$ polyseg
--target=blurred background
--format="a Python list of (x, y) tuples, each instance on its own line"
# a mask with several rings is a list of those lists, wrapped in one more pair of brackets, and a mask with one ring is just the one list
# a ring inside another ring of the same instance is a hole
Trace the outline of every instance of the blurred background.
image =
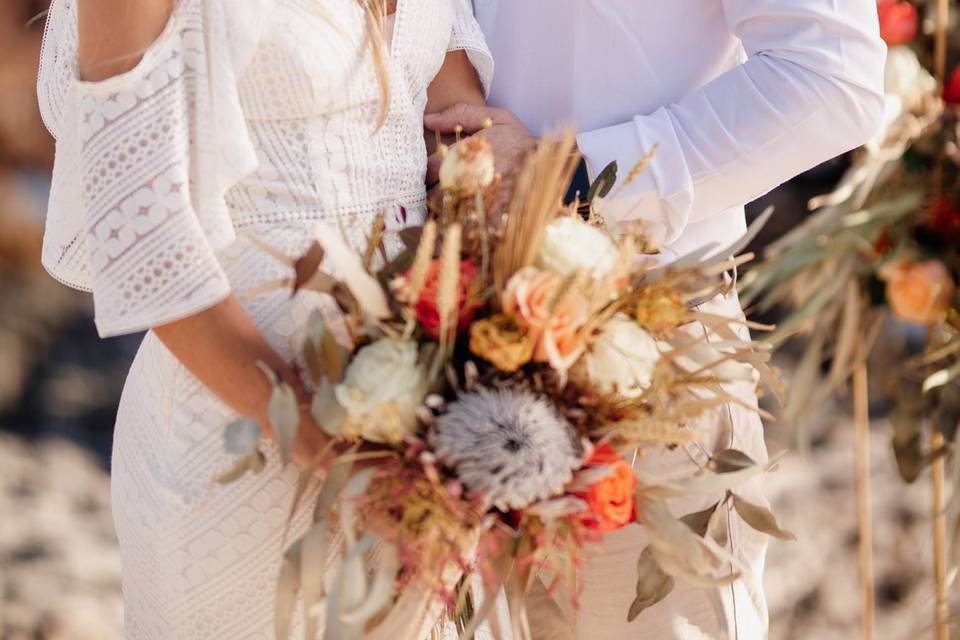
[[(122, 637), (122, 604), (119, 581), (120, 565), (109, 507), (109, 457), (115, 409), (126, 371), (142, 336), (100, 340), (93, 329), (91, 299), (55, 283), (41, 268), (39, 256), (53, 145), (38, 116), (34, 88), (43, 23), (44, 0), (5, 0), (0, 17), (0, 297), (5, 311), (0, 316), (0, 639), (109, 639)], [(790, 450), (768, 484), (769, 496), (782, 525), (797, 535), (796, 543), (772, 543), (765, 572), (773, 640), (844, 639), (858, 636), (857, 528), (854, 496), (853, 433), (849, 398), (841, 397), (818, 407), (803, 451), (798, 451), (796, 435), (780, 424), (767, 425), (770, 452)], [(907, 486), (898, 478), (889, 444), (892, 429), (884, 418), (883, 379), (872, 378), (873, 483), (879, 638), (907, 639), (930, 624), (933, 606), (929, 481)], [(841, 157), (802, 176), (750, 206), (752, 216), (772, 204), (778, 211), (753, 248), (757, 250), (805, 218), (807, 199), (830, 189), (846, 165)], [(776, 356), (788, 380), (803, 345)], [(903, 338), (895, 326), (883, 338), (893, 343)], [(874, 375), (892, 362), (873, 365)]]

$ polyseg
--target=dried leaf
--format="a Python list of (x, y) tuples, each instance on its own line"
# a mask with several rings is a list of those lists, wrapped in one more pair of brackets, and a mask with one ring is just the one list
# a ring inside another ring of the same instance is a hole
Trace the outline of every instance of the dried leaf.
[(736, 511), (745, 522), (754, 529), (783, 541), (795, 541), (796, 537), (792, 533), (782, 530), (778, 525), (775, 516), (766, 508), (751, 503), (733, 493), (733, 504)]
[(702, 537), (706, 536), (709, 529), (710, 523), (720, 504), (720, 501), (701, 511), (690, 514), (681, 518), (681, 521), (689, 527), (693, 532)]
[(318, 242), (312, 242), (305, 254), (294, 262), (294, 267), (295, 275), (292, 289), (294, 293), (298, 291), (317, 274), (325, 253)]
[(320, 357), (323, 373), (331, 384), (337, 384), (341, 382), (346, 365), (347, 355), (337, 342), (334, 336), (329, 331), (325, 331), (321, 337), (320, 348)]
[(274, 615), (275, 640), (286, 640), (289, 636), (297, 594), (300, 588), (300, 547), (298, 542), (291, 546), (283, 555), (275, 593)]
[(243, 477), (250, 469), (250, 457), (247, 456), (235, 462), (231, 467), (214, 478), (214, 482), (218, 484), (229, 484)]
[(957, 361), (949, 367), (941, 369), (927, 377), (923, 383), (923, 392), (927, 393), (932, 390), (946, 385), (959, 376), (960, 376), (960, 361)]
[(299, 407), (296, 395), (292, 387), (284, 382), (274, 387), (267, 409), (267, 416), (276, 436), (280, 449), (282, 459), (285, 463), (289, 462), (299, 423)]
[[(707, 467), (713, 471), (720, 474), (738, 471), (756, 466), (756, 462), (743, 452), (735, 449), (726, 449), (718, 452), (713, 456), (707, 464)], [(712, 508), (715, 509), (716, 505)]]
[(322, 602), (325, 590), (324, 580), (330, 552), (330, 533), (328, 529), (326, 520), (320, 520), (313, 525), (300, 541), (300, 588), (303, 614), (304, 638), (311, 640), (315, 640), (318, 629), (317, 617), (310, 614), (310, 610)]
[(390, 318), (391, 314), (386, 294), (377, 280), (364, 269), (361, 259), (349, 246), (339, 233), (324, 223), (319, 223), (315, 229), (315, 235), (333, 269), (364, 311), (371, 316), (378, 319)]
[(591, 203), (594, 199), (598, 197), (602, 198), (609, 194), (615, 184), (617, 179), (618, 167), (616, 160), (609, 163), (598, 175), (594, 181), (590, 186), (586, 198), (586, 203)]
[(653, 606), (666, 598), (675, 586), (675, 579), (667, 574), (660, 568), (652, 547), (647, 546), (640, 555), (637, 565), (637, 573), (636, 596), (630, 607), (627, 618), (628, 622), (632, 622), (646, 609)]

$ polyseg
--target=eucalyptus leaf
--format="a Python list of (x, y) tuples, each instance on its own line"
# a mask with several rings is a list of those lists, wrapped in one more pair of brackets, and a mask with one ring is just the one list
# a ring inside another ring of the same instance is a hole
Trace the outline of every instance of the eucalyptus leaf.
[(689, 527), (693, 532), (702, 537), (706, 536), (709, 529), (710, 523), (720, 504), (720, 501), (701, 511), (689, 514), (681, 518), (681, 521)]
[(743, 452), (735, 449), (725, 449), (716, 453), (707, 464), (708, 468), (716, 473), (728, 473), (738, 471), (756, 466), (756, 462)]
[(795, 541), (796, 537), (791, 533), (780, 528), (774, 515), (766, 508), (753, 504), (734, 494), (733, 499), (734, 508), (743, 520), (754, 529), (783, 541)]
[(339, 437), (342, 432), (342, 427), (347, 414), (336, 398), (333, 385), (327, 381), (323, 381), (311, 399), (311, 415), (325, 433), (333, 437)]
[(318, 627), (317, 617), (311, 614), (311, 610), (322, 602), (325, 592), (325, 574), (330, 552), (330, 534), (326, 520), (320, 520), (314, 524), (303, 537), (300, 542), (300, 555), (299, 559), (300, 587), (303, 613), (304, 637), (311, 640), (316, 638)]
[(289, 462), (299, 423), (299, 407), (296, 395), (292, 387), (284, 382), (274, 387), (267, 409), (267, 415), (276, 436), (284, 463)]
[(250, 469), (250, 461), (249, 457), (243, 457), (235, 462), (230, 468), (216, 476), (214, 480), (217, 484), (229, 484), (243, 477)]
[(600, 173), (591, 185), (586, 198), (586, 203), (592, 203), (594, 199), (598, 197), (602, 198), (609, 194), (616, 182), (618, 169), (617, 162), (614, 160), (607, 165)]
[(261, 428), (255, 420), (249, 417), (242, 417), (226, 425), (224, 433), (224, 443), (227, 453), (237, 456), (247, 456), (256, 451), (261, 439)]
[(276, 640), (285, 640), (289, 637), (296, 600), (296, 595), (300, 588), (300, 543), (296, 542), (283, 555), (275, 592), (274, 613), (274, 628)]
[(669, 595), (675, 585), (675, 579), (663, 571), (657, 561), (653, 548), (649, 545), (641, 552), (637, 565), (637, 573), (636, 596), (630, 607), (627, 618), (628, 622), (633, 622), (644, 610), (657, 604)]

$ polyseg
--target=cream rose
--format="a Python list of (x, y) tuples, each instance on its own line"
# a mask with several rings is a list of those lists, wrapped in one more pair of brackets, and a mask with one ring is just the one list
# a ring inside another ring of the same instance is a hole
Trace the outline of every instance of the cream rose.
[(915, 52), (909, 46), (897, 46), (889, 49), (885, 69), (885, 92), (889, 95), (898, 96), (903, 102), (903, 107), (907, 110), (911, 110), (919, 106), (925, 96), (932, 95), (936, 92), (936, 81), (920, 62)]
[(638, 398), (651, 383), (653, 371), (660, 357), (657, 344), (653, 337), (626, 315), (621, 313), (614, 316), (604, 327), (600, 335), (592, 344), (571, 371), (571, 379), (579, 384), (592, 387), (602, 394), (607, 395), (617, 394), (627, 398)]
[(563, 216), (555, 219), (547, 226), (538, 257), (538, 265), (542, 268), (566, 276), (576, 272), (585, 272), (596, 278), (601, 278), (608, 274), (615, 268), (618, 255), (618, 249), (612, 238), (607, 232), (571, 216)]
[(374, 442), (397, 444), (406, 436), (414, 434), (417, 429), (416, 411), (422, 402), (427, 389), (426, 375), (418, 359), (418, 350), (415, 342), (387, 339), (382, 339), (360, 349), (347, 368), (343, 382), (334, 389), (335, 398), (346, 413), (342, 433), (347, 436), (358, 437)]
[(490, 185), (495, 178), (496, 173), (495, 160), (492, 149), (484, 139), (477, 137), (470, 137), (451, 147), (444, 158), (439, 171), (439, 177), (441, 188), (445, 191), (464, 197), (472, 195)]

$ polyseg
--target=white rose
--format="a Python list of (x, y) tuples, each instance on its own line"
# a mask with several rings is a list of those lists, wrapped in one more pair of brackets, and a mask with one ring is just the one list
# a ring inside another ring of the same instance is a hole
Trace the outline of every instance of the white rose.
[(346, 414), (342, 434), (350, 436), (359, 436), (368, 441), (383, 443), (399, 443), (405, 436), (414, 434), (417, 429), (416, 411), (423, 401), (427, 388), (426, 377), (422, 365), (418, 363), (418, 350), (416, 342), (388, 339), (383, 339), (361, 348), (347, 367), (344, 380), (334, 388), (335, 398)]
[(618, 250), (611, 236), (605, 231), (574, 217), (563, 216), (555, 219), (546, 228), (538, 259), (539, 266), (564, 276), (577, 272), (586, 272), (595, 278), (601, 278), (611, 272), (617, 264)]
[(920, 62), (916, 54), (910, 47), (904, 46), (892, 47), (888, 52), (885, 69), (885, 92), (890, 95), (896, 96), (900, 98), (906, 110), (911, 110), (919, 106), (925, 96), (934, 94), (936, 90), (936, 81)]
[(439, 171), (440, 186), (444, 191), (451, 192), (462, 197), (472, 195), (491, 184), (495, 178), (496, 172), (494, 155), (491, 147), (484, 139), (477, 137), (470, 137), (460, 142), (449, 149), (444, 158)]
[(660, 357), (657, 344), (652, 336), (626, 315), (621, 313), (614, 316), (605, 326), (599, 336), (571, 371), (571, 379), (580, 384), (591, 386), (603, 395), (617, 394), (626, 398), (637, 398), (650, 386), (654, 369)]

